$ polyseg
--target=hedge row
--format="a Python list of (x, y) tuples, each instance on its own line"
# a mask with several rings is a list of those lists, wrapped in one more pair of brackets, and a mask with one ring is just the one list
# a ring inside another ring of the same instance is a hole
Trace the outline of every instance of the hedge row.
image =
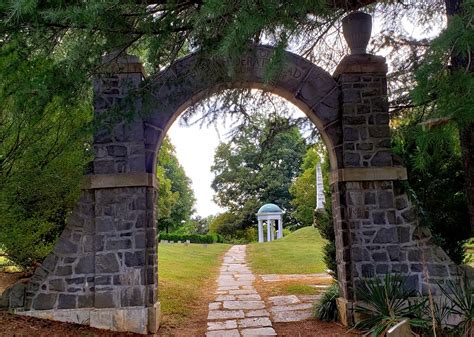
[(209, 244), (218, 242), (222, 242), (222, 241), (219, 235), (215, 234), (209, 234), (205, 235), (199, 234), (170, 234), (162, 233), (164, 234), (160, 234), (159, 239), (160, 241), (165, 240), (177, 242), (178, 241), (184, 242), (188, 240), (192, 243), (207, 243)]

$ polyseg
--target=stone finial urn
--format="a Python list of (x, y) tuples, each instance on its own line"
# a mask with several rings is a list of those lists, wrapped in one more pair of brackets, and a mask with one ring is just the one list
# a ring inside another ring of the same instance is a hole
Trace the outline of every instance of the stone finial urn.
[(366, 49), (371, 36), (372, 28), (372, 19), (371, 15), (358, 11), (356, 11), (349, 14), (343, 18), (342, 22), (343, 30), (343, 34), (351, 50), (352, 55), (366, 54)]

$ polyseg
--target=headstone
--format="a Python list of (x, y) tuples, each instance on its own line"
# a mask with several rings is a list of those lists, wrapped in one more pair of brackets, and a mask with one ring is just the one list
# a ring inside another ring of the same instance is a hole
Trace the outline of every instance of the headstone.
[(169, 241), (170, 244), (174, 244), (174, 241), (170, 240), (172, 241)]
[(181, 240), (178, 240), (177, 243), (180, 244), (182, 243)]
[(185, 241), (186, 246), (190, 244), (190, 240), (186, 240), (186, 243)]
[(168, 242), (168, 240), (161, 240), (160, 242), (164, 244), (167, 244)]

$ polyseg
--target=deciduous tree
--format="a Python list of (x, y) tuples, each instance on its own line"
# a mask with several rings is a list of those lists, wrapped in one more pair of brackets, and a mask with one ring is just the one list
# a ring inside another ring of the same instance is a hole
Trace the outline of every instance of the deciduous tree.
[(215, 200), (219, 205), (228, 209), (237, 219), (235, 226), (239, 228), (244, 228), (256, 223), (255, 213), (262, 204), (271, 202), (278, 205), (287, 211), (287, 223), (293, 223), (291, 199), (289, 188), (294, 179), (300, 172), (302, 159), (306, 150), (306, 146), (298, 128), (290, 124), (289, 120), (277, 116), (265, 117), (261, 115), (256, 115), (254, 124), (242, 127), (236, 135), (230, 142), (220, 144), (216, 151), (212, 170), (215, 176), (211, 187), (216, 191)]
[(157, 205), (157, 222), (159, 230), (165, 230), (167, 233), (176, 229), (183, 225), (190, 220), (194, 210), (195, 197), (191, 185), (191, 180), (187, 177), (183, 167), (180, 164), (176, 156), (175, 149), (169, 138), (165, 138), (158, 154), (157, 175), (159, 185)]

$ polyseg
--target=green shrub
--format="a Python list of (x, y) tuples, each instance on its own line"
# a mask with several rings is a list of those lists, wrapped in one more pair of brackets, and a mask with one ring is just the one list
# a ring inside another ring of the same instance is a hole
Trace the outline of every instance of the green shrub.
[(17, 171), (7, 179), (0, 178), (0, 248), (13, 264), (27, 271), (32, 269), (50, 253), (57, 239), (66, 225), (66, 221), (74, 206), (80, 191), (79, 186), (82, 175), (82, 166), (85, 160), (77, 150), (60, 156), (43, 168), (33, 168)]
[(9, 228), (4, 228), (0, 232), (0, 250), (4, 252), (10, 261), (16, 266), (26, 271), (30, 270), (38, 263), (39, 263), (52, 251), (56, 238), (50, 235), (56, 231), (55, 224), (39, 219), (26, 219), (16, 223), (16, 225)]
[(244, 244), (249, 243), (253, 241), (256, 241), (258, 236), (256, 228), (247, 228), (245, 229), (239, 229), (234, 231), (232, 235), (227, 234), (222, 236), (224, 241), (228, 243), (240, 244)]
[(321, 298), (314, 307), (315, 315), (319, 320), (328, 321), (338, 321), (338, 313), (336, 301), (339, 296), (339, 287), (337, 283), (334, 283), (323, 293)]
[(335, 276), (337, 276), (337, 263), (335, 258), (336, 254), (336, 246), (335, 242), (331, 241), (329, 241), (324, 245), (323, 250), (324, 255), (323, 259), (326, 266), (329, 270), (333, 271)]
[(314, 214), (314, 225), (320, 232), (322, 237), (328, 241), (324, 247), (324, 261), (328, 269), (332, 270), (336, 279), (337, 279), (337, 269), (336, 254), (335, 235), (332, 210), (332, 201), (331, 190), (329, 186), (329, 174), (330, 168), (328, 155), (326, 153), (322, 166), (324, 189), (325, 198), (324, 209)]
[(291, 234), (293, 232), (288, 228), (284, 228), (283, 231), (283, 236), (285, 237)]
[(169, 234), (163, 233), (159, 235), (159, 240), (165, 240), (177, 242), (178, 241), (184, 242), (188, 240), (192, 243), (213, 244), (211, 243), (221, 242), (222, 240), (219, 235), (215, 234), (205, 234), (207, 235), (199, 234)]
[(219, 235), (223, 242), (237, 244), (244, 244), (257, 241), (258, 237), (257, 230), (256, 226), (244, 228), (239, 227), (237, 217), (231, 212), (225, 212), (220, 214), (213, 218), (209, 225), (209, 233), (213, 233)]

